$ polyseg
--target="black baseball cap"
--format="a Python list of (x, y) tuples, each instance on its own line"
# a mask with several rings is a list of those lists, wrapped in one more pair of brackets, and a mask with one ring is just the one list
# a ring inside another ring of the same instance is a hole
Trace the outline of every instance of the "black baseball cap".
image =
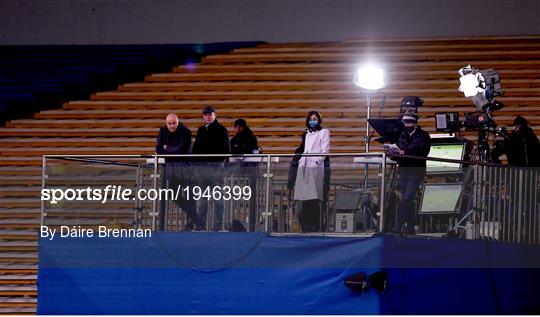
[(203, 109), (202, 114), (209, 114), (215, 112), (215, 110), (213, 106), (207, 106)]

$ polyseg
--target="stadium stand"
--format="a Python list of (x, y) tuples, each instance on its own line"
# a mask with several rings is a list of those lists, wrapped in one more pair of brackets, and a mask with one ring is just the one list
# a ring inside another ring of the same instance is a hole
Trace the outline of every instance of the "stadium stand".
[[(393, 118), (398, 115), (401, 98), (406, 95), (417, 95), (424, 98), (421, 125), (431, 132), (435, 131), (433, 117), (436, 112), (455, 111), (463, 115), (474, 110), (473, 104), (458, 91), (458, 69), (468, 64), (478, 68), (495, 68), (501, 76), (505, 95), (499, 99), (507, 106), (494, 114), (497, 124), (508, 127), (517, 114), (525, 115), (536, 132), (540, 131), (540, 36), (420, 39), (367, 41), (359, 40), (331, 43), (261, 44), (255, 47), (234, 49), (231, 53), (205, 56), (198, 64), (191, 63), (175, 67), (173, 71), (148, 75), (143, 82), (122, 84), (115, 90), (91, 94), (91, 99), (66, 102), (61, 110), (43, 110), (35, 114), (33, 119), (10, 120), (0, 131), (0, 212), (0, 313), (34, 313), (36, 304), (37, 232), (40, 222), (40, 191), (42, 154), (152, 154), (158, 127), (162, 125), (165, 113), (175, 112), (193, 132), (201, 123), (200, 110), (209, 103), (216, 107), (220, 121), (230, 129), (235, 119), (244, 117), (253, 129), (266, 153), (291, 153), (298, 146), (306, 112), (318, 109), (332, 132), (332, 152), (359, 152), (363, 150), (363, 137), (365, 125), (365, 97), (351, 84), (355, 66), (370, 54), (386, 65), (390, 84), (385, 89), (385, 105), (381, 108), (382, 96), (374, 97), (371, 116)], [(117, 55), (121, 60), (138, 59), (136, 55), (120, 49)], [(477, 134), (470, 130), (462, 135), (474, 140)], [(58, 77), (82, 78), (58, 71)], [(0, 96), (15, 94), (7, 89), (0, 91)], [(86, 65), (94, 65), (95, 59), (87, 58)], [(373, 141), (372, 150), (381, 149), (380, 145)], [(34, 67), (36, 78), (44, 72)], [(21, 91), (20, 100), (31, 97)], [(48, 87), (57, 87), (54, 80)]]

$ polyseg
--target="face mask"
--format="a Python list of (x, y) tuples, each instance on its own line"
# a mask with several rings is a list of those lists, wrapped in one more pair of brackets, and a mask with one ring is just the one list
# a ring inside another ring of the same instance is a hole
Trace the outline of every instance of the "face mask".
[(309, 122), (308, 123), (310, 128), (315, 128), (317, 126), (318, 122), (318, 120), (309, 120)]
[(414, 131), (415, 127), (413, 126), (407, 126), (403, 129), (408, 133), (410, 133)]

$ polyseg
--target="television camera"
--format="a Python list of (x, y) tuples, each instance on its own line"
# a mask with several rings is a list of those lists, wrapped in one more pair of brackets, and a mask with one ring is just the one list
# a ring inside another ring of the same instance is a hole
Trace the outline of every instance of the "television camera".
[(463, 93), (466, 98), (470, 98), (476, 108), (475, 112), (465, 114), (465, 121), (460, 121), (458, 112), (435, 114), (436, 127), (437, 131), (452, 132), (458, 132), (463, 128), (467, 130), (474, 130), (478, 131), (477, 152), (479, 161), (484, 162), (491, 162), (491, 153), (488, 142), (489, 134), (501, 134), (502, 130), (498, 129), (493, 117), (493, 112), (504, 108), (504, 104), (494, 98), (503, 94), (499, 73), (493, 69), (479, 70), (469, 65), (459, 69), (460, 81), (460, 85), (458, 90)]

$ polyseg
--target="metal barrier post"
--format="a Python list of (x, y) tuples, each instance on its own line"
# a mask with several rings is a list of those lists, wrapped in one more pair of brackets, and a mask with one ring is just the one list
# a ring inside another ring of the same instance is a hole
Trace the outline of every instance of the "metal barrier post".
[[(158, 172), (158, 157), (159, 156), (155, 155), (153, 156), (154, 160), (154, 168), (153, 173), (151, 177), (153, 178), (153, 188), (157, 193), (157, 178), (159, 177)], [(156, 218), (158, 214), (157, 211), (157, 199), (153, 199), (155, 200), (152, 200), (152, 213), (151, 211), (152, 220), (151, 225), (152, 231), (156, 231)]]
[[(522, 228), (523, 206), (523, 190), (522, 188), (519, 192), (517, 201), (518, 205), (516, 211), (518, 219), (517, 228), (517, 235), (518, 243), (522, 243), (522, 236), (523, 232)], [(524, 183), (523, 173), (523, 169), (521, 167), (519, 170), (518, 186), (521, 185), (521, 187)]]
[[(140, 229), (142, 226), (142, 217), (143, 217), (142, 213), (143, 209), (142, 202), (139, 198), (137, 194), (135, 194), (134, 219), (134, 224), (133, 222), (134, 229)], [(137, 169), (136, 176), (136, 184), (137, 192), (139, 192), (144, 186), (143, 182), (144, 176), (144, 164), (143, 166), (139, 165)]]
[(476, 211), (481, 210), (481, 197), (479, 185), (481, 183), (480, 180), (481, 179), (480, 170), (481, 166), (475, 164), (470, 167), (471, 169), (472, 167), (474, 175), (473, 178), (474, 179), (473, 186), (473, 210), (476, 210), (472, 214), (469, 229), (470, 227), (470, 239), (477, 239), (477, 236), (480, 224), (477, 224), (477, 215)]
[(271, 214), (270, 209), (270, 200), (271, 196), (270, 189), (270, 181), (273, 176), (271, 173), (271, 157), (269, 154), (267, 157), (267, 169), (265, 174), (263, 175), (266, 179), (266, 196), (265, 209), (264, 216), (265, 228), (265, 232), (269, 232), (269, 223)]
[(533, 200), (535, 208), (534, 219), (533, 231), (534, 233), (534, 238), (533, 242), (540, 243), (540, 226), (538, 225), (540, 221), (540, 202), (538, 198), (538, 192), (540, 188), (539, 189), (538, 179), (540, 175), (538, 174), (538, 170), (537, 167), (534, 171), (533, 175), (534, 179), (534, 191)]
[(379, 216), (379, 230), (381, 233), (384, 229), (384, 215), (385, 201), (386, 179), (385, 181), (386, 173), (386, 153), (382, 153), (382, 155), (381, 174), (379, 174), (380, 180), (380, 192), (379, 197), (380, 195), (379, 211), (380, 215)]
[(533, 197), (534, 210), (533, 231), (534, 238), (533, 239), (533, 243), (540, 243), (540, 231), (539, 227), (540, 215), (540, 203), (538, 199), (538, 190), (540, 186), (539, 185), (538, 180), (539, 176), (538, 173), (538, 169), (536, 168), (533, 172), (533, 182), (534, 186)]
[(518, 214), (519, 205), (518, 204), (518, 199), (517, 199), (519, 191), (517, 184), (518, 184), (518, 173), (517, 168), (513, 168), (513, 180), (512, 187), (513, 185), (512, 210), (512, 231), (511, 229), (512, 241), (510, 242), (515, 242), (517, 239), (516, 233), (518, 232), (517, 229), (517, 224), (519, 215)]
[(527, 214), (526, 215), (525, 219), (528, 225), (527, 225), (526, 229), (526, 234), (527, 242), (530, 243), (532, 242), (532, 216), (531, 216), (534, 212), (535, 209), (533, 204), (532, 203), (531, 195), (532, 185), (532, 171), (527, 169), (526, 174), (525, 181), (526, 187), (525, 191), (526, 207), (525, 209)]
[[(48, 177), (46, 170), (46, 157), (47, 156), (43, 155), (42, 160), (42, 192), (45, 188), (46, 184), (46, 180)], [(44, 219), (47, 215), (45, 208), (45, 202), (43, 199), (39, 199), (41, 200), (41, 213), (40, 222), (41, 226), (44, 226)]]

